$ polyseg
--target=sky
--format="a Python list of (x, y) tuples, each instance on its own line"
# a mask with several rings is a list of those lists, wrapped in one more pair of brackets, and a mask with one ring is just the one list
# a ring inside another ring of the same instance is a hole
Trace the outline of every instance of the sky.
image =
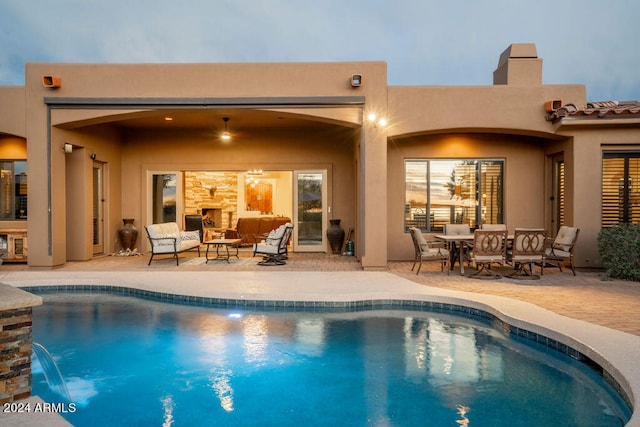
[(543, 58), (543, 84), (582, 84), (586, 86), (588, 101), (613, 101), (640, 100), (640, 50), (637, 33), (640, 17), (640, 0), (235, 0), (0, 0), (0, 85), (23, 85), (26, 62), (115, 63), (277, 62), (386, 61), (389, 85), (491, 85), (500, 54), (512, 43), (536, 43), (539, 58)]

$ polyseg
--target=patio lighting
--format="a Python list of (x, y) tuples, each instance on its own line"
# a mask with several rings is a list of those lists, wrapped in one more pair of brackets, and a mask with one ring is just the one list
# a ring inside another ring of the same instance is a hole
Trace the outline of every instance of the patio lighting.
[(372, 112), (367, 115), (367, 120), (374, 125), (374, 127), (378, 128), (379, 127), (383, 128), (387, 126), (388, 124), (388, 120), (384, 117), (379, 117), (376, 113)]
[(228, 131), (227, 127), (229, 119), (228, 117), (223, 117), (224, 125), (224, 131), (221, 136), (221, 139), (224, 141), (230, 141), (231, 139), (231, 135)]

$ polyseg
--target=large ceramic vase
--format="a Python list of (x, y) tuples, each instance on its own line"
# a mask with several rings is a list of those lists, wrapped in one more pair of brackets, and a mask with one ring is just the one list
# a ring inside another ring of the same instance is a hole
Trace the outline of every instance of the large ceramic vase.
[(345, 231), (340, 225), (341, 219), (330, 219), (330, 226), (327, 230), (327, 237), (329, 241), (331, 249), (333, 254), (340, 254), (344, 241), (345, 235)]
[(123, 219), (123, 225), (119, 228), (118, 233), (121, 245), (123, 250), (133, 250), (136, 244), (138, 234), (138, 230), (133, 224), (135, 220), (130, 218), (126, 218), (128, 219)]

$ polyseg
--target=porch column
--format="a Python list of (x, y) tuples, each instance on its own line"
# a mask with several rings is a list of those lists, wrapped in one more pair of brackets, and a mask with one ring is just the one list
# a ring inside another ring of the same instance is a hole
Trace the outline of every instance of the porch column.
[(360, 174), (361, 180), (360, 196), (362, 209), (361, 214), (363, 229), (362, 250), (361, 264), (364, 270), (385, 270), (387, 266), (387, 137), (386, 127), (368, 121), (365, 116), (363, 127), (361, 146), (361, 169)]

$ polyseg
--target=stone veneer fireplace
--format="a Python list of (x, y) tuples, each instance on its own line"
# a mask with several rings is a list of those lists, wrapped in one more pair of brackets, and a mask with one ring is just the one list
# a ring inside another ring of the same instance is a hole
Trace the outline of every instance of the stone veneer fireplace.
[(209, 228), (223, 228), (222, 215), (222, 208), (203, 207), (201, 212), (203, 220), (203, 226)]

